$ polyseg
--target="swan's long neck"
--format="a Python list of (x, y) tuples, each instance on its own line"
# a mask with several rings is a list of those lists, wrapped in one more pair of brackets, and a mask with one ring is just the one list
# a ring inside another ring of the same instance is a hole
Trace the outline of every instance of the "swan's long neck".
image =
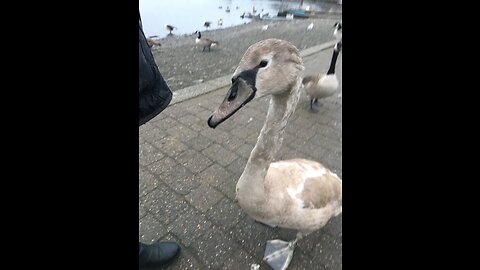
[(250, 155), (244, 171), (237, 184), (237, 196), (248, 196), (248, 201), (252, 203), (261, 203), (264, 198), (264, 186), (263, 182), (270, 164), (275, 158), (275, 156), (282, 144), (284, 131), (289, 118), (294, 112), (300, 96), (300, 92), (301, 78), (299, 78), (294, 86), (287, 94), (281, 95), (272, 95), (265, 123), (261, 130), (256, 144)]
[(335, 50), (334, 51), (332, 57), (332, 58), (329, 69), (327, 72), (327, 75), (335, 74), (335, 70), (336, 62), (338, 57), (339, 51)]

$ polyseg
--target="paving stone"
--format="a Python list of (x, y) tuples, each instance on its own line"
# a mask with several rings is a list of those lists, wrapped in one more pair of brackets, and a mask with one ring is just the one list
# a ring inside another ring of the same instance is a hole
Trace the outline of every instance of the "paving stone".
[(201, 183), (210, 185), (210, 186), (214, 187), (218, 187), (231, 177), (231, 173), (226, 170), (221, 166), (217, 164), (213, 164), (213, 165), (209, 167), (200, 173), (198, 175), (198, 179)]
[(208, 210), (206, 214), (209, 219), (216, 225), (226, 231), (230, 230), (233, 227), (242, 219), (244, 218), (245, 214), (238, 204), (227, 198), (222, 198), (218, 203), (214, 205)]
[(181, 154), (177, 157), (176, 156), (176, 161), (186, 167), (192, 172), (196, 174), (200, 172), (212, 164), (212, 161), (205, 156), (192, 149), (188, 149)]
[(178, 164), (173, 169), (171, 173), (162, 177), (163, 181), (174, 191), (181, 195), (185, 195), (189, 193), (200, 185), (200, 182), (196, 179), (198, 178), (192, 174), (187, 168), (182, 165)]
[(164, 156), (164, 154), (148, 142), (146, 142), (140, 145), (139, 146), (139, 164), (143, 166), (146, 166), (152, 163), (162, 159)]
[(154, 142), (153, 145), (157, 148), (163, 153), (164, 153), (170, 157), (175, 157), (182, 153), (184, 151), (188, 149), (188, 146), (173, 136), (168, 135), (163, 138)]
[(187, 203), (182, 196), (176, 194), (163, 185), (158, 187), (147, 195), (145, 197), (145, 208), (149, 213), (153, 214), (154, 217), (165, 225), (167, 225), (173, 221), (179, 216), (185, 212), (189, 207)]
[(203, 216), (198, 213), (195, 209), (191, 208), (184, 212), (176, 219), (168, 225), (168, 232), (172, 233), (178, 238), (179, 238), (183, 245), (188, 247), (206, 232), (213, 224)]
[(220, 192), (207, 185), (201, 184), (200, 186), (185, 196), (186, 200), (194, 207), (203, 213), (204, 213), (215, 204), (222, 198), (224, 197)]
[(238, 157), (238, 155), (231, 151), (226, 149), (220, 145), (214, 143), (202, 151), (202, 155), (203, 154), (215, 162), (221, 165), (222, 166), (227, 166), (232, 162)]
[(147, 214), (145, 217), (139, 220), (139, 241), (145, 243), (150, 244), (155, 242), (162, 237), (167, 234), (167, 230), (163, 224), (154, 218), (151, 214)]

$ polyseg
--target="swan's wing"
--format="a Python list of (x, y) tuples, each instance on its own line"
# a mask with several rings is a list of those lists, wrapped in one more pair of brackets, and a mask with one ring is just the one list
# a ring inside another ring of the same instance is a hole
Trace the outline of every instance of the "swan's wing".
[(333, 173), (318, 162), (302, 159), (294, 159), (290, 160), (282, 161), (271, 163), (265, 179), (265, 188), (266, 192), (276, 197), (283, 198), (295, 202), (298, 207), (303, 208), (317, 209), (325, 207), (327, 204), (338, 203), (341, 205), (342, 195), (342, 182), (337, 175)]

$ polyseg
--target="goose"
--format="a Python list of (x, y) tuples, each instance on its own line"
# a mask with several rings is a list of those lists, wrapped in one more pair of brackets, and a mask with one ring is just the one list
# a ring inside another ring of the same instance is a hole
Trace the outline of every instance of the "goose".
[(176, 26), (166, 24), (165, 27), (170, 33), (168, 34), (171, 35), (172, 35), (172, 31), (175, 29), (177, 29), (177, 27), (174, 27)]
[(245, 12), (244, 11), (242, 15), (239, 16), (242, 18), (243, 20), (245, 16)]
[(200, 31), (196, 31), (195, 34), (199, 33), (198, 34), (198, 37), (196, 38), (195, 43), (200, 45), (203, 46), (203, 50), (201, 51), (205, 51), (205, 47), (206, 49), (208, 46), (208, 51), (210, 51), (210, 48), (213, 46), (219, 45), (217, 41), (210, 40), (212, 39), (206, 38), (201, 36), (201, 32)]
[(312, 105), (318, 105), (318, 99), (325, 98), (330, 96), (334, 94), (338, 88), (339, 84), (338, 78), (335, 73), (335, 68), (337, 59), (342, 47), (342, 41), (335, 44), (329, 69), (326, 74), (319, 73), (321, 74), (307, 76), (302, 79), (302, 84), (307, 94), (310, 98), (310, 109), (315, 112), (317, 111)]
[(302, 59), (297, 48), (289, 42), (277, 39), (266, 39), (251, 45), (244, 54), (232, 77), (232, 84), (223, 101), (207, 120), (209, 127), (214, 128), (229, 118), (252, 100), (267, 96), (271, 96), (266, 119), (255, 146), (251, 152), (243, 172), (236, 185), (236, 199), (243, 211), (256, 221), (273, 227), (277, 226), (298, 231), (296, 240), (288, 242), (276, 239), (267, 241), (263, 260), (274, 269), (286, 269), (292, 258), (294, 249), (298, 240), (310, 233), (320, 229), (334, 216), (339, 215), (342, 211), (342, 179), (318, 162), (304, 159), (297, 159), (274, 161), (282, 143), (285, 129), (289, 118), (294, 112), (301, 94), (300, 89), (304, 67)]
[(211, 24), (211, 22), (210, 21), (205, 21), (204, 24), (204, 28), (205, 26), (207, 30), (210, 26)]
[(223, 24), (223, 19), (220, 18), (217, 23), (219, 25), (217, 26), (222, 26)]
[(230, 9), (227, 5), (226, 11), (225, 9), (226, 12), (230, 12)]
[(308, 25), (307, 30), (309, 30), (313, 29), (314, 25), (313, 21), (312, 23)]
[(334, 27), (335, 29), (333, 34), (336, 39), (338, 40), (342, 40), (342, 24), (338, 22), (336, 23), (335, 23)]

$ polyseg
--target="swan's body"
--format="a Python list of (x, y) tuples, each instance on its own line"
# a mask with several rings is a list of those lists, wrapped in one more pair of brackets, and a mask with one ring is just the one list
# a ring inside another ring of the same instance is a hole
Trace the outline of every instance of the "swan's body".
[[(271, 95), (270, 103), (266, 119), (255, 146), (251, 153), (245, 168), (236, 186), (236, 197), (241, 207), (249, 216), (258, 221), (273, 226), (294, 229), (304, 234), (310, 233), (323, 227), (329, 219), (342, 211), (342, 182), (337, 176), (318, 162), (302, 159), (295, 159), (273, 162), (282, 143), (284, 131), (289, 118), (293, 113), (300, 97), (301, 75), (304, 68), (298, 49), (288, 42), (276, 39), (268, 39), (251, 45), (241, 60), (232, 78), (232, 85), (224, 101), (208, 120), (209, 127), (214, 128), (229, 117), (254, 98)], [(296, 240), (290, 243), (278, 240), (268, 241), (264, 260), (275, 269), (286, 269), (293, 255), (294, 244), (302, 236), (299, 234)]]
[(337, 91), (339, 86), (339, 82), (337, 77), (335, 73), (335, 68), (338, 55), (341, 50), (341, 41), (335, 45), (329, 69), (326, 73), (322, 73), (315, 75), (306, 76), (303, 78), (302, 83), (307, 95), (310, 99), (310, 110), (315, 111), (318, 109), (314, 109), (313, 104), (318, 105), (318, 100), (324, 98), (331, 96)]
[(313, 21), (312, 23), (308, 25), (307, 30), (309, 30), (313, 29), (314, 26)]

